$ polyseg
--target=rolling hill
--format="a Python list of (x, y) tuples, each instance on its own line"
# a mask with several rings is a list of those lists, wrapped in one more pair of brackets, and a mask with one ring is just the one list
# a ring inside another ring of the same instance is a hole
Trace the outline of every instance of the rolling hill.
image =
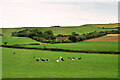
[[(81, 35), (82, 34), (88, 33), (96, 31), (101, 31), (112, 30), (113, 28), (117, 28), (118, 26), (118, 24), (86, 24), (88, 25), (76, 26), (69, 26), (55, 27), (28, 27), (14, 28), (2, 28), (2, 32), (0, 32), (1, 33), (5, 36), (11, 36), (11, 33), (16, 31), (20, 31), (26, 29), (38, 29), (43, 32), (48, 30), (52, 30), (55, 36), (56, 35), (60, 34), (67, 35), (68, 35), (72, 33), (72, 32), (76, 32), (76, 33)], [(106, 28), (112, 28), (110, 29), (103, 29), (103, 27)]]

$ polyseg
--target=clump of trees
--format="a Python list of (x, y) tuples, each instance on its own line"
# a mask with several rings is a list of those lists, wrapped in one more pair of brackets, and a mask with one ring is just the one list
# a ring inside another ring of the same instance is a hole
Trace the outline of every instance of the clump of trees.
[(16, 32), (12, 32), (12, 36), (24, 37), (28, 37), (38, 41), (43, 42), (49, 43), (53, 42), (54, 38), (55, 39), (57, 38), (54, 36), (52, 31), (50, 30), (43, 32), (39, 31), (41, 30), (35, 29), (33, 30), (27, 29), (24, 30)]

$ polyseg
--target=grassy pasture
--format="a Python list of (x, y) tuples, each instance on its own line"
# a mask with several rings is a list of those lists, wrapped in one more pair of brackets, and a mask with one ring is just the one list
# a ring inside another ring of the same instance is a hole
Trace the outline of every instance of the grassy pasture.
[(15, 37), (3, 36), (2, 39), (2, 44), (4, 44), (4, 42), (8, 42), (7, 45), (11, 45), (20, 44), (28, 44), (39, 43), (41, 42), (38, 42), (29, 38), (25, 37)]
[[(36, 50), (28, 50), (22, 49), (24, 50), (18, 49), (2, 48), (2, 75), (3, 73), (2, 77), (5, 78), (117, 78), (118, 76), (118, 55), (100, 54), (81, 54), (77, 53), (59, 52), (44, 51)], [(36, 62), (34, 58), (33, 58), (34, 56), (46, 59), (47, 58), (51, 59), (50, 60), (50, 62)], [(83, 59), (79, 61), (80, 60), (71, 61), (66, 58), (68, 57), (75, 57), (75, 58), (80, 57)], [(65, 61), (63, 62), (56, 63), (56, 61), (59, 56), (60, 56), (64, 57)], [(17, 53), (14, 55), (12, 55), (14, 51), (15, 52)]]
[(120, 25), (117, 23), (114, 23), (110, 24), (86, 24), (86, 26), (90, 26), (102, 28), (104, 27), (105, 28), (116, 28)]
[[(15, 49), (5, 48), (1, 48), (2, 50), (2, 77), (5, 78), (117, 78), (118, 76), (118, 55), (104, 54), (86, 54), (82, 53), (64, 52), (55, 52), (49, 51), (35, 50)], [(39, 43), (43, 45), (36, 45), (28, 46), (26, 47), (31, 47), (44, 48), (45, 45), (47, 49), (48, 48), (58, 48), (62, 49), (81, 50), (91, 50), (110, 51), (118, 51), (118, 42), (92, 42), (86, 41), (75, 43), (71, 43), (51, 44), (46, 44), (38, 42), (29, 38), (23, 37), (11, 37), (11, 33), (15, 31), (18, 31), (23, 30), (28, 28), (3, 28), (2, 31), (3, 37), (0, 37), (0, 38), (2, 41), (0, 43), (8, 42), (8, 45), (22, 44), (26, 44)], [(40, 27), (38, 28), (32, 27), (28, 29), (38, 29), (42, 31), (52, 30), (55, 35), (60, 34), (70, 34), (73, 32), (77, 32), (75, 33), (82, 34), (96, 31), (115, 30), (113, 29), (104, 29), (89, 26), (67, 27)], [(50, 59), (50, 62), (36, 62), (34, 58), (35, 56), (39, 58), (39, 57), (45, 59)], [(66, 58), (69, 57), (73, 57), (77, 58), (80, 57), (83, 59), (79, 61), (80, 60), (71, 61)], [(64, 57), (65, 61), (65, 62), (56, 63), (56, 61), (60, 56)], [(13, 55), (14, 52), (16, 52), (16, 55)]]
[(41, 45), (31, 45), (26, 47), (30, 47), (43, 48), (44, 48), (45, 45), (46, 47), (47, 48), (53, 48), (64, 49), (77, 50), (89, 50), (102, 51), (118, 51), (118, 42), (94, 42), (90, 41), (92, 42), (86, 41), (81, 41), (83, 42), (71, 43), (63, 43), (55, 44)]

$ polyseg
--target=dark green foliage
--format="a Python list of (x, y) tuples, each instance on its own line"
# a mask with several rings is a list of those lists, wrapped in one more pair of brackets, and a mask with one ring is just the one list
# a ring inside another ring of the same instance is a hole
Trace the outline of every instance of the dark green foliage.
[(72, 32), (72, 35), (77, 36), (78, 36), (80, 35), (75, 33), (77, 32)]
[(52, 40), (55, 39), (55, 36), (54, 36), (52, 31), (50, 30), (48, 31), (46, 31), (44, 32), (42, 37), (43, 37), (48, 40)]
[(50, 26), (53, 27), (61, 27), (59, 25), (57, 26)]
[(71, 35), (71, 37), (70, 35), (68, 39), (73, 42), (76, 42), (77, 40), (77, 38), (73, 35)]
[(49, 40), (53, 40), (56, 39), (55, 36), (54, 36), (52, 31), (50, 30), (43, 32), (43, 33), (37, 29), (32, 30), (28, 29), (27, 29), (20, 31), (16, 32), (12, 32), (12, 36), (26, 37), (28, 37), (38, 41), (43, 42), (49, 43), (52, 42), (52, 43), (54, 42)]
[(66, 37), (71, 35), (65, 35), (59, 34), (55, 37)]

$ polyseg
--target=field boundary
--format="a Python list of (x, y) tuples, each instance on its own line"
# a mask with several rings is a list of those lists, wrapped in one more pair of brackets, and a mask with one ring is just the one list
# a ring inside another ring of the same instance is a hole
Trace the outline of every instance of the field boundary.
[(71, 50), (65, 49), (51, 48), (36, 48), (30, 47), (26, 47), (12, 46), (4, 45), (0, 45), (0, 47), (11, 48), (22, 49), (26, 49), (39, 50), (43, 50), (50, 51), (63, 52), (70, 52), (83, 53), (90, 53), (103, 54), (120, 54), (120, 52), (110, 51), (92, 51), (88, 50), (90, 51), (86, 50), (79, 50), (81, 51), (75, 50)]

